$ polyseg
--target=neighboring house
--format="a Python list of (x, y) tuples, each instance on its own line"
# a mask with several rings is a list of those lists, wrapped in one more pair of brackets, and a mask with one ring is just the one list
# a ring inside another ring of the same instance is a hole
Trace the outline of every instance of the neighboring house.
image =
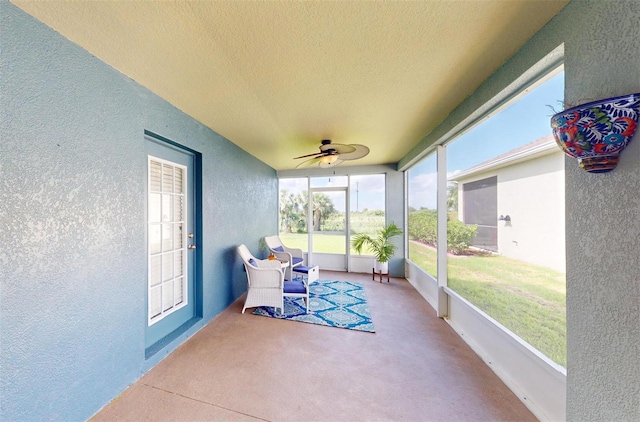
[(478, 233), (474, 241), (474, 246), (493, 251), (505, 256), (560, 271), (565, 272), (565, 217), (564, 178), (564, 155), (550, 134), (535, 141), (491, 159), (454, 175), (448, 181), (458, 182), (458, 218), (465, 223), (478, 225)]

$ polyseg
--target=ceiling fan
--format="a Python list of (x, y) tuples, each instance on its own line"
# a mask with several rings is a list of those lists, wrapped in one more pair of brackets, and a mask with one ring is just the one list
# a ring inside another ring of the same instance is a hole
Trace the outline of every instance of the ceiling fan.
[(296, 157), (294, 159), (310, 158), (297, 165), (296, 168), (310, 166), (318, 163), (321, 168), (327, 168), (336, 166), (347, 160), (355, 160), (365, 157), (370, 151), (367, 146), (359, 144), (333, 144), (331, 140), (322, 140), (321, 144), (319, 148), (320, 152)]

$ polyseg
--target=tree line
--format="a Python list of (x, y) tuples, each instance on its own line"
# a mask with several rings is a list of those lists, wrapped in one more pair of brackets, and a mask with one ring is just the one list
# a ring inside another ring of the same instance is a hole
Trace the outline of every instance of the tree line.
[[(308, 192), (294, 193), (283, 189), (280, 193), (280, 232), (287, 233), (303, 233), (307, 232), (308, 196)], [(316, 193), (313, 197), (313, 231), (320, 231), (324, 223), (328, 220), (331, 215), (337, 213), (333, 203), (328, 195), (321, 193)]]

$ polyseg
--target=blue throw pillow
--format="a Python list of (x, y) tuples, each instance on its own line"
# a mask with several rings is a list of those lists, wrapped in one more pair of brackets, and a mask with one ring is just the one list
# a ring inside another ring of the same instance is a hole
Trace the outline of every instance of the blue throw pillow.
[(272, 249), (275, 251), (280, 252), (284, 252), (284, 248), (282, 246), (278, 246), (278, 247)]

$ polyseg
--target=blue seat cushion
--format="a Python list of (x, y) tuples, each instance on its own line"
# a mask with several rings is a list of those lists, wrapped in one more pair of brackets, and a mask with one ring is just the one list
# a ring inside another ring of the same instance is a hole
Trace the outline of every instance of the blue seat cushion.
[(272, 249), (275, 251), (280, 252), (284, 252), (284, 248), (281, 246), (279, 246)]
[[(293, 271), (299, 273), (308, 274), (309, 272), (313, 267), (305, 266), (301, 265), (294, 268), (293, 267)], [(294, 257), (294, 261), (295, 263), (295, 259)]]
[(299, 281), (286, 281), (285, 279), (284, 286), (284, 292), (287, 293), (306, 293), (306, 288), (303, 282)]
[(291, 265), (295, 265), (301, 262), (305, 259), (297, 257), (292, 257), (293, 264)]

